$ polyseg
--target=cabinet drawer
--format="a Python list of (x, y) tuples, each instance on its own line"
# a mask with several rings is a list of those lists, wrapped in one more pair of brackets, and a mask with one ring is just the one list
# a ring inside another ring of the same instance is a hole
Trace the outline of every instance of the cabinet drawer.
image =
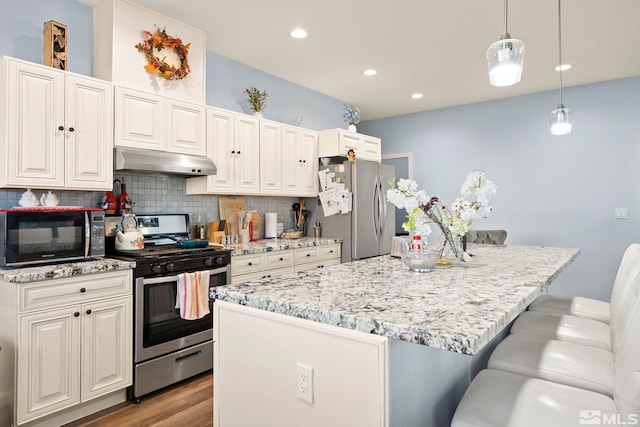
[(295, 249), (295, 266), (301, 263), (310, 262), (317, 260), (317, 247), (311, 247), (305, 248)]
[(293, 251), (289, 250), (283, 251), (278, 251), (266, 254), (265, 265), (265, 270), (277, 269), (279, 268), (292, 266), (294, 263), (294, 258)]
[(236, 256), (232, 257), (231, 264), (231, 270), (233, 276), (250, 273), (259, 272), (264, 269), (264, 254), (252, 254), (250, 255), (244, 255)]
[(314, 262), (296, 264), (295, 269), (296, 273), (304, 271), (313, 269), (326, 267), (332, 265), (336, 265), (340, 264), (340, 258), (333, 258), (335, 259), (317, 260)]
[(320, 260), (325, 260), (337, 258), (340, 259), (341, 255), (341, 247), (340, 243), (335, 245), (325, 245), (317, 247), (317, 258)]
[(120, 271), (85, 275), (59, 279), (47, 280), (30, 284), (22, 285), (20, 289), (20, 312), (54, 306), (71, 304), (99, 298), (132, 294), (132, 270)]

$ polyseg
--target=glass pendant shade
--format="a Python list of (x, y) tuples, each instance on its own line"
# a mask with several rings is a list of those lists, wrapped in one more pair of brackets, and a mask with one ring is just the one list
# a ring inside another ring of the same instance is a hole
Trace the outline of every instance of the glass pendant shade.
[(490, 45), (487, 51), (487, 55), (490, 84), (499, 87), (510, 86), (520, 82), (522, 74), (525, 50), (525, 46), (522, 40), (511, 38), (507, 32), (501, 39)]
[(550, 130), (552, 135), (565, 135), (571, 133), (572, 125), (572, 110), (568, 109), (561, 103), (557, 108), (551, 111), (549, 116), (550, 122)]

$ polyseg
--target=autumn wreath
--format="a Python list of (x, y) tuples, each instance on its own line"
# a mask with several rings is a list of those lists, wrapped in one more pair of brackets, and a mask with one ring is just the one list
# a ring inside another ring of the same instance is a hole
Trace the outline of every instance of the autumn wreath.
[[(190, 43), (184, 45), (181, 39), (168, 36), (165, 29), (160, 30), (159, 27), (153, 34), (148, 31), (143, 31), (143, 35), (147, 37), (144, 41), (139, 43), (135, 46), (139, 51), (144, 53), (147, 60), (148, 61), (144, 68), (148, 73), (157, 75), (168, 80), (179, 80), (183, 79), (190, 73), (190, 69), (188, 61), (188, 51), (190, 47)], [(161, 59), (154, 55), (154, 48), (159, 52), (165, 49), (174, 49), (181, 61), (180, 68), (177, 68), (173, 65), (168, 64), (165, 60), (166, 56)]]

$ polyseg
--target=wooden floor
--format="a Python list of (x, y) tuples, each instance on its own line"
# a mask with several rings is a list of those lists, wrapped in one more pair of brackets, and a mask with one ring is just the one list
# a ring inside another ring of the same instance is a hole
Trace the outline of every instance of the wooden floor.
[(143, 398), (140, 404), (128, 402), (119, 406), (67, 425), (66, 427), (102, 427), (107, 426), (130, 427), (166, 427), (170, 426), (193, 427), (204, 427), (213, 426), (213, 374), (209, 372), (185, 381), (176, 386), (171, 387), (149, 395)]

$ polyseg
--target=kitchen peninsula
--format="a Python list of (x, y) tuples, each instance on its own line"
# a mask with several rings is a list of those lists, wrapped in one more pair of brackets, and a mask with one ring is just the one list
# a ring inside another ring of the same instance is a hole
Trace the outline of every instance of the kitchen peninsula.
[(579, 249), (523, 246), (478, 246), (468, 249), (474, 256), (470, 262), (429, 273), (411, 273), (400, 260), (385, 256), (333, 266), (300, 274), (253, 281), (218, 288), (218, 302), (214, 306), (215, 373), (214, 422), (219, 427), (231, 425), (257, 425), (269, 419), (269, 425), (417, 426), (447, 426), (458, 402), (474, 375), (484, 367), (491, 351), (507, 332), (506, 328), (578, 255)]

